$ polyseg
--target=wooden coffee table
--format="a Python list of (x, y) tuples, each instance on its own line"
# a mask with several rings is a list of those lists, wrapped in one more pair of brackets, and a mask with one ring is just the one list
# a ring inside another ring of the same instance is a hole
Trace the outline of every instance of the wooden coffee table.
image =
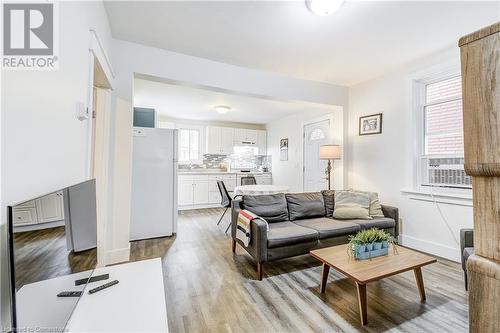
[(436, 262), (435, 258), (407, 248), (398, 247), (396, 255), (390, 247), (388, 255), (365, 260), (356, 260), (347, 256), (347, 244), (331, 247), (310, 251), (311, 255), (323, 263), (323, 268), (321, 281), (320, 292), (324, 293), (328, 277), (330, 266), (355, 281), (357, 289), (361, 323), (363, 325), (367, 324), (367, 296), (366, 287), (367, 283), (378, 280), (410, 270), (414, 270), (415, 277), (420, 295), (421, 303), (426, 299), (421, 267)]

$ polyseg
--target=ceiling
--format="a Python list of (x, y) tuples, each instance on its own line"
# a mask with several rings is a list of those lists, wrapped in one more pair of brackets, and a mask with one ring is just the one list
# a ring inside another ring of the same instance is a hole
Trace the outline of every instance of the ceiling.
[(182, 1), (178, 2), (166, 1), (147, 2), (143, 1), (107, 1), (105, 5), (114, 37), (172, 51), (231, 64), (278, 73), (310, 80), (345, 85), (352, 85), (379, 76), (414, 60), (457, 44), (458, 37), (500, 20), (500, 1), (483, 2), (445, 1), (441, 2), (377, 1), (349, 1), (337, 12), (329, 16), (316, 16), (307, 10), (304, 1), (227, 1), (223, 2), (205, 1)]
[[(134, 106), (154, 108), (160, 116), (180, 119), (203, 120), (246, 123), (255, 124), (263, 124), (300, 112), (312, 109), (332, 110), (332, 106), (305, 102), (281, 101), (245, 96), (171, 84), (143, 79), (134, 78)], [(219, 114), (213, 108), (218, 105), (226, 105), (233, 109), (225, 114)]]

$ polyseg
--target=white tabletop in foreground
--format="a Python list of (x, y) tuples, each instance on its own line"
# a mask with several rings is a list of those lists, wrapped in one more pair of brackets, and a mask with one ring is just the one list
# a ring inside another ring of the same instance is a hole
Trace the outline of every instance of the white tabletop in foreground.
[(234, 195), (263, 195), (268, 194), (287, 193), (289, 189), (287, 186), (277, 185), (245, 185), (241, 186), (237, 186), (234, 191)]
[(161, 258), (147, 260), (100, 268), (96, 269), (93, 275), (109, 273), (109, 280), (119, 280), (118, 284), (93, 294), (88, 294), (88, 290), (105, 282), (101, 281), (89, 284), (83, 296), (79, 301), (67, 326), (67, 332), (168, 332), (168, 328)]

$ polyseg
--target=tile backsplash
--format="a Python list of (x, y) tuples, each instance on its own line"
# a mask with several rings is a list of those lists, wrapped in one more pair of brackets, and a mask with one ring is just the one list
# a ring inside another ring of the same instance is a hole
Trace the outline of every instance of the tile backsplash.
[(271, 171), (272, 161), (272, 155), (255, 155), (250, 151), (240, 151), (237, 153), (229, 155), (207, 154), (203, 155), (203, 164), (179, 164), (179, 169), (216, 169), (221, 168), (221, 164), (230, 164), (231, 169), (256, 169), (260, 167), (266, 167)]

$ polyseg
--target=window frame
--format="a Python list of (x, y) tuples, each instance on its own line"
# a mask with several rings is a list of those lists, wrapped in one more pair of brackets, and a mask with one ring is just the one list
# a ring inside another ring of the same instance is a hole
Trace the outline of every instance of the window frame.
[[(183, 161), (181, 161), (179, 157), (178, 158), (178, 164), (186, 165), (193, 164), (202, 164), (203, 162), (203, 135), (204, 135), (202, 126), (187, 125), (179, 124), (175, 126), (178, 131), (178, 136), (180, 137), (180, 130), (198, 131), (198, 157), (195, 159), (191, 159)], [(177, 148), (178, 152), (178, 156), (180, 155), (180, 138), (178, 138), (178, 144)]]
[(421, 193), (436, 194), (452, 194), (468, 196), (472, 194), (472, 188), (454, 187), (443, 187), (439, 185), (424, 185), (422, 180), (424, 170), (423, 159), (431, 157), (436, 158), (442, 158), (457, 157), (457, 154), (429, 155), (425, 155), (426, 123), (426, 116), (425, 107), (456, 100), (456, 97), (450, 98), (445, 98), (430, 103), (426, 103), (426, 86), (430, 84), (435, 83), (456, 77), (461, 75), (460, 67), (451, 65), (440, 69), (432, 68), (427, 71), (415, 74), (411, 78), (412, 87), (411, 91), (412, 97), (412, 106), (413, 112), (412, 123), (415, 124), (413, 140), (414, 145), (413, 168), (413, 186), (414, 190)]

